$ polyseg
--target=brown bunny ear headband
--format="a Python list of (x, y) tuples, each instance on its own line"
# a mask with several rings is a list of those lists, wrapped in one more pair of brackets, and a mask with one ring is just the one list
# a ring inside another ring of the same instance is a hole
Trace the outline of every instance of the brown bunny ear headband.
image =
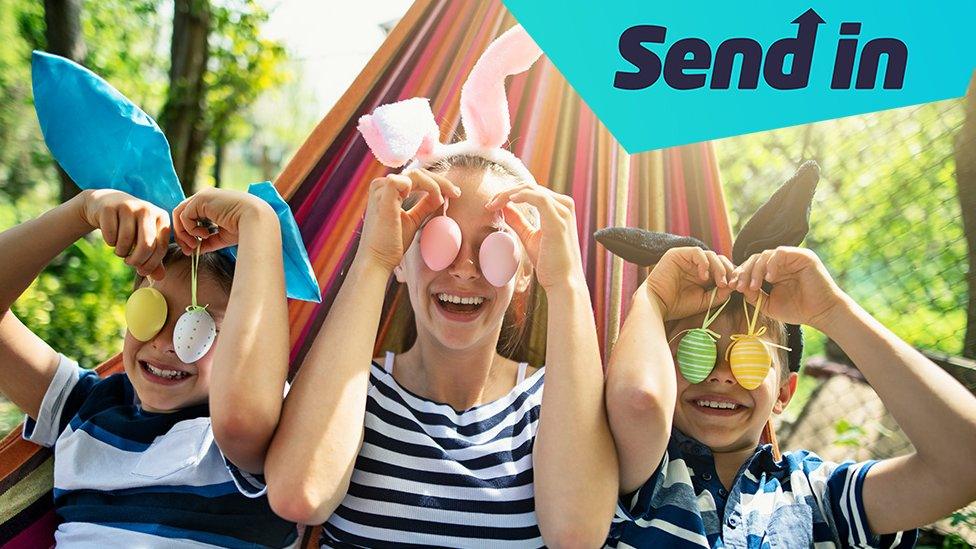
[[(800, 166), (792, 177), (781, 186), (753, 215), (742, 228), (735, 240), (731, 259), (737, 265), (741, 264), (751, 255), (782, 246), (798, 246), (809, 232), (810, 208), (820, 174), (819, 166), (813, 161), (807, 161)], [(593, 236), (612, 253), (629, 262), (642, 266), (655, 265), (670, 248), (694, 246), (707, 250), (707, 246), (701, 241), (692, 237), (625, 227), (612, 227), (598, 230)], [(789, 370), (795, 372), (799, 370), (802, 355), (803, 341), (800, 325), (786, 324)], [(764, 282), (763, 289), (768, 292), (772, 287)]]

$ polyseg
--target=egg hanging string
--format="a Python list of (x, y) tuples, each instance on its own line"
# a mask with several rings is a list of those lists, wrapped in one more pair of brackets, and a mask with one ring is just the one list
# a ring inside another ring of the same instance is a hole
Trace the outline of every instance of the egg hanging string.
[(201, 306), (197, 304), (197, 293), (201, 240), (198, 236), (196, 249), (191, 257), (191, 303), (178, 320), (173, 334), (175, 351), (180, 360), (186, 363), (195, 362), (207, 354), (214, 342), (216, 335), (216, 325), (212, 317), (206, 309), (207, 305)]
[(732, 298), (727, 299), (713, 314), (711, 311), (717, 291), (717, 287), (712, 289), (710, 296), (708, 308), (706, 315), (700, 328), (690, 328), (682, 331), (672, 337), (668, 342), (670, 344), (681, 335), (694, 330), (700, 330), (709, 334), (716, 340), (720, 339), (720, 335), (708, 328), (718, 317)]

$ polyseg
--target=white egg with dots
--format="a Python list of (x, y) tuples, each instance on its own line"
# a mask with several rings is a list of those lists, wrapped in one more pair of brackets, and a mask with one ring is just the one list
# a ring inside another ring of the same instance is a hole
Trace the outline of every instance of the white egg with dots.
[(192, 308), (181, 315), (174, 328), (173, 341), (176, 354), (183, 363), (190, 363), (195, 362), (207, 354), (214, 342), (216, 335), (216, 326), (212, 317), (203, 307), (194, 309)]

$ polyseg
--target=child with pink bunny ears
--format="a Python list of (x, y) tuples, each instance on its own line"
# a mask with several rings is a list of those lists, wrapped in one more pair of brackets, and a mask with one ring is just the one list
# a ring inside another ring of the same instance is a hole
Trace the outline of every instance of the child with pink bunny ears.
[[(272, 508), (283, 517), (307, 524), (323, 523), (323, 546), (600, 546), (605, 540), (616, 501), (617, 462), (603, 401), (603, 374), (591, 304), (585, 282), (572, 200), (538, 185), (521, 160), (502, 148), (511, 129), (503, 79), (528, 69), (542, 53), (521, 27), (512, 28), (492, 43), (472, 70), (460, 96), (465, 141), (440, 144), (438, 126), (426, 99), (411, 99), (380, 107), (360, 121), (361, 132), (377, 158), (387, 166), (407, 169), (372, 181), (358, 250), (343, 284), (288, 395), (264, 465)], [(546, 367), (535, 368), (499, 352), (517, 339), (526, 318), (510, 319), (513, 301), (522, 300), (536, 281), (548, 295)], [(407, 288), (417, 336), (407, 352), (371, 358), (390, 275)]]

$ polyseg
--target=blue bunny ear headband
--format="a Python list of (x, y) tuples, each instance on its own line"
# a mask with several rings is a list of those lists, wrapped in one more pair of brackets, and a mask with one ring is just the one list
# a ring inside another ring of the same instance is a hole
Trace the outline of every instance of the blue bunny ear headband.
[[(32, 80), (35, 109), (45, 141), (53, 156), (81, 189), (115, 189), (151, 203), (171, 213), (185, 197), (174, 169), (168, 141), (154, 120), (107, 82), (87, 69), (65, 58), (34, 50), (32, 58)], [(304, 301), (321, 302), (320, 291), (296, 222), (288, 205), (269, 181), (250, 185), (248, 192), (271, 205), (279, 219), (287, 297)], [(142, 295), (139, 300), (158, 312), (159, 302), (156, 296)], [(236, 246), (218, 251), (236, 262)], [(187, 311), (202, 309), (194, 302)], [(195, 277), (191, 277), (192, 291), (195, 296)], [(144, 338), (149, 332), (136, 329)], [(193, 263), (195, 267), (199, 256), (195, 253)], [(156, 319), (152, 324), (163, 325)]]

